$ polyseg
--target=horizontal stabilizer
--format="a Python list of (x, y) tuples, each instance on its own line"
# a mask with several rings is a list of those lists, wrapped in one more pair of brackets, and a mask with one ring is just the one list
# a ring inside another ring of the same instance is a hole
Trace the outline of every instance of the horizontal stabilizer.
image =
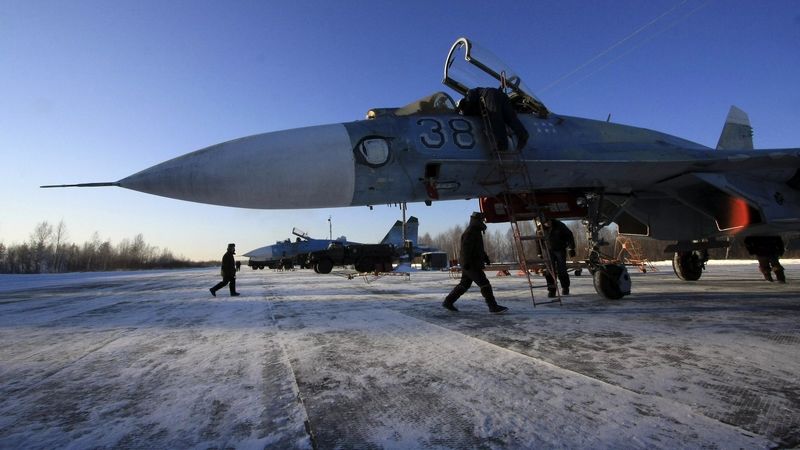
[(121, 183), (117, 182), (99, 182), (95, 183), (85, 183), (73, 184), (51, 185), (45, 185), (39, 187), (41, 188), (54, 188), (77, 187), (119, 187)]

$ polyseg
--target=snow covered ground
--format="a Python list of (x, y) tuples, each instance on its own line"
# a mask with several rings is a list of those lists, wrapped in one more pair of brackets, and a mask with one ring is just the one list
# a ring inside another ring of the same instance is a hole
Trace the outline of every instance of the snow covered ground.
[(500, 304), (511, 307), (509, 315), (489, 315), (474, 287), (457, 304), (461, 313), (447, 313), (439, 303), (455, 283), (446, 272), (413, 272), (410, 277), (388, 276), (370, 282), (308, 271), (282, 272), (242, 270), (237, 281), (242, 297), (230, 298), (225, 288), (212, 298), (207, 289), (218, 281), (218, 269), (0, 277), (0, 448), (484, 448), (763, 448), (800, 445), (800, 284), (800, 262), (787, 262), (788, 285), (763, 282), (753, 263), (712, 263), (698, 283), (681, 282), (662, 264), (656, 272), (633, 272), (633, 294), (617, 302), (599, 299), (589, 276), (573, 277), (572, 294), (560, 305), (532, 306), (524, 277), (490, 277)]

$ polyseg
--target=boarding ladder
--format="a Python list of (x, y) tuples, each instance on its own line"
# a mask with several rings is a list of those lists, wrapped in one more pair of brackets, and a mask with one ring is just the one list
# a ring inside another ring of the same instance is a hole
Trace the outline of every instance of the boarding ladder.
[[(536, 200), (531, 177), (521, 151), (509, 148), (505, 151), (500, 151), (493, 130), (490, 115), (481, 97), (480, 106), (481, 115), (484, 126), (484, 132), (495, 160), (494, 170), (490, 172), (484, 184), (501, 184), (504, 188), (500, 196), (508, 215), (514, 241), (514, 246), (520, 268), (524, 273), (527, 279), (531, 297), (534, 307), (542, 304), (561, 303), (561, 293), (556, 273), (550, 256), (549, 241), (549, 233), (543, 226), (545, 219), (545, 211), (541, 208)], [(526, 255), (524, 243), (529, 241), (536, 243), (540, 249), (545, 269), (552, 279), (556, 290), (556, 296), (545, 301), (537, 302), (534, 293), (534, 284), (529, 263)], [(520, 227), (520, 221), (532, 220), (535, 227), (534, 234), (523, 234)], [(511, 180), (515, 177), (523, 182), (521, 186), (516, 188), (521, 194), (516, 196), (523, 200), (521, 206), (513, 201), (515, 195), (512, 191), (514, 187)], [(500, 178), (493, 181), (487, 181), (495, 176)]]

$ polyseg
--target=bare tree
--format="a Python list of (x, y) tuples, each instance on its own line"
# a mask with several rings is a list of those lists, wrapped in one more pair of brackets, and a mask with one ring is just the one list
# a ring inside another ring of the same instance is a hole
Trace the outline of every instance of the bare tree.
[(446, 242), (449, 249), (448, 254), (452, 255), (453, 259), (460, 259), (460, 245), (461, 237), (464, 232), (465, 227), (464, 229), (461, 225), (457, 225), (449, 231), (446, 237)]
[(146, 260), (146, 250), (147, 245), (144, 241), (143, 235), (140, 233), (135, 236), (128, 249), (128, 256), (130, 260), (133, 267), (141, 267), (145, 264)]
[(58, 272), (62, 271), (61, 262), (61, 254), (63, 250), (62, 246), (66, 240), (67, 236), (67, 231), (65, 223), (62, 218), (59, 222), (55, 229), (54, 239), (53, 260), (53, 267), (54, 271)]
[(418, 239), (418, 244), (426, 246), (433, 246), (433, 239), (430, 234), (426, 232), (423, 236)]
[(143, 235), (139, 234), (132, 241), (125, 239), (118, 246), (118, 251), (109, 240), (102, 242), (97, 232), (92, 235), (92, 239), (81, 246), (67, 242), (66, 226), (62, 220), (55, 229), (46, 221), (37, 224), (27, 243), (6, 246), (0, 242), (0, 273), (29, 273), (126, 269), (136, 269), (160, 267), (197, 267), (204, 263), (196, 263), (183, 259), (176, 259), (168, 249), (162, 250), (145, 242)]
[(97, 253), (98, 265), (96, 270), (100, 270), (104, 271), (112, 269), (112, 262), (115, 256), (113, 247), (112, 243), (108, 239), (97, 246)]
[(47, 266), (50, 261), (51, 252), (50, 247), (53, 234), (53, 228), (47, 221), (43, 221), (36, 226), (30, 237), (30, 246), (32, 250), (33, 265), (35, 273), (40, 273), (47, 270)]
[(497, 230), (485, 237), (487, 254), (489, 254), (491, 260), (495, 262), (508, 262), (514, 259), (512, 240), (509, 239), (510, 235), (510, 229), (504, 232)]

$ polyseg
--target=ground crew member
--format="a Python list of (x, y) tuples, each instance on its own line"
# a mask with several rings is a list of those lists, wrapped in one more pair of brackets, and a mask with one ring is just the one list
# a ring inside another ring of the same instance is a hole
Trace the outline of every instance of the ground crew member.
[(216, 297), (216, 291), (229, 284), (230, 295), (232, 297), (241, 295), (236, 291), (235, 286), (236, 268), (234, 260), (235, 248), (235, 244), (233, 243), (228, 244), (226, 253), (223, 255), (222, 260), (221, 274), (223, 279), (220, 283), (209, 289), (213, 297)]
[(447, 296), (442, 304), (444, 308), (457, 313), (458, 309), (454, 305), (455, 301), (469, 289), (474, 281), (479, 287), (481, 293), (485, 300), (490, 312), (498, 314), (507, 311), (507, 307), (498, 305), (493, 294), (492, 288), (483, 270), (486, 264), (489, 264), (489, 258), (485, 251), (483, 240), (483, 233), (486, 229), (483, 213), (475, 212), (471, 215), (469, 224), (461, 237), (461, 242), (459, 260), (462, 275), (460, 281)]
[[(569, 295), (570, 280), (567, 268), (566, 260), (568, 252), (570, 257), (574, 257), (576, 244), (572, 231), (562, 222), (558, 220), (548, 218), (543, 222), (544, 234), (549, 250), (549, 254), (552, 266), (557, 275), (562, 289), (561, 291), (562, 295)], [(545, 274), (548, 290), (548, 297), (555, 297), (556, 293), (555, 277), (546, 270)], [(542, 258), (543, 250), (537, 240), (538, 257)]]
[(772, 272), (775, 272), (775, 277), (779, 283), (786, 283), (784, 268), (779, 262), (779, 257), (783, 255), (785, 249), (783, 241), (780, 236), (747, 236), (744, 241), (745, 246), (749, 253), (756, 256), (759, 264), (759, 270), (767, 281), (773, 282)]
[(508, 137), (506, 126), (510, 127), (517, 139), (517, 150), (523, 149), (528, 140), (529, 134), (517, 116), (508, 97), (500, 88), (473, 88), (468, 90), (465, 96), (458, 104), (459, 111), (464, 115), (473, 116), (480, 116), (482, 106), (487, 110), (492, 130), (499, 151), (508, 151)]

